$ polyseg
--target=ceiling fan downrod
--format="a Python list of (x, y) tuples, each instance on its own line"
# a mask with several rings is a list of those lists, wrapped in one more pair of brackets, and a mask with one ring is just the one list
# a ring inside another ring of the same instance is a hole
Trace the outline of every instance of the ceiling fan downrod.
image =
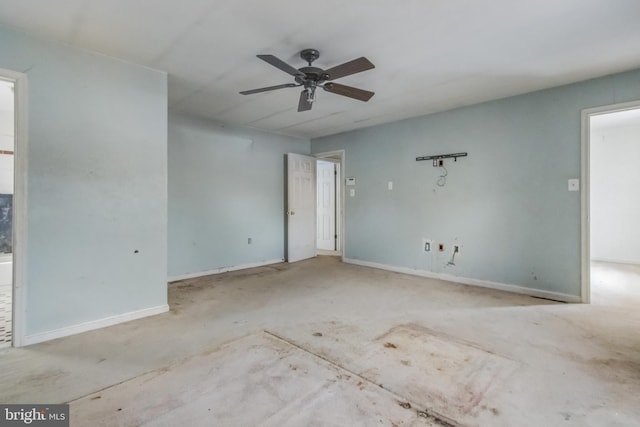
[(320, 54), (318, 50), (314, 49), (305, 49), (300, 52), (300, 57), (307, 62), (309, 67), (311, 67), (313, 62), (317, 59), (319, 58)]

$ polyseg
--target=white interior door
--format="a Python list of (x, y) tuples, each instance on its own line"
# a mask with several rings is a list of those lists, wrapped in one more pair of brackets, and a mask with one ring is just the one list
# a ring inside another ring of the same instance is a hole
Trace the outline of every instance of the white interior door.
[(313, 157), (290, 153), (287, 156), (288, 197), (287, 204), (287, 221), (288, 237), (287, 241), (288, 257), (288, 262), (294, 262), (316, 256), (316, 159)]
[(336, 181), (336, 164), (332, 162), (321, 160), (317, 160), (317, 249), (336, 251)]

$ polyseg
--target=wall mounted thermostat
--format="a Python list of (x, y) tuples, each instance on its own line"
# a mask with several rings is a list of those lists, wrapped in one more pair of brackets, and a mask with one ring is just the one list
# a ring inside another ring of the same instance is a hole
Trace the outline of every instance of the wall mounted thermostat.
[(346, 185), (349, 186), (354, 186), (356, 185), (356, 181), (355, 177), (350, 177), (346, 178)]

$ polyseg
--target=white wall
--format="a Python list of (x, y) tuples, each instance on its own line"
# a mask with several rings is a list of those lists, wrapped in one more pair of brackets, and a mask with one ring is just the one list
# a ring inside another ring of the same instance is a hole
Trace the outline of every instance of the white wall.
[(591, 259), (597, 260), (640, 264), (640, 124), (636, 125), (594, 130), (591, 135), (591, 192), (590, 196), (591, 208)]
[(167, 77), (165, 73), (62, 44), (40, 39), (0, 26), (0, 68), (26, 73), (28, 85), (28, 207), (26, 223), (28, 237), (26, 261), (26, 343), (78, 331), (77, 327), (95, 327), (133, 313), (147, 313), (166, 308), (167, 298), (166, 276), (167, 182)]
[[(14, 147), (13, 148), (14, 126), (14, 118), (13, 109), (7, 108), (6, 104), (1, 102), (2, 101), (0, 98), (0, 150), (7, 150), (12, 151)], [(0, 79), (0, 93), (4, 88), (6, 91), (6, 87), (2, 87), (2, 82)]]
[[(0, 150), (5, 151), (14, 151), (14, 106), (13, 83), (0, 80)], [(13, 194), (13, 180), (14, 164), (13, 155), (0, 153), (0, 194)]]
[(9, 154), (0, 154), (0, 194), (13, 194), (14, 189), (13, 184), (14, 162), (13, 155)]

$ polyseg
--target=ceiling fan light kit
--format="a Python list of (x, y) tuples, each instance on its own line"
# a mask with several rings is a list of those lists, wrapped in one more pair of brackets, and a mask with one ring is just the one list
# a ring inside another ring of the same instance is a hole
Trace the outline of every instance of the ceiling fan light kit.
[(290, 83), (243, 91), (239, 94), (247, 95), (291, 87), (304, 87), (300, 95), (298, 106), (298, 112), (311, 110), (318, 86), (328, 92), (366, 102), (373, 96), (374, 92), (332, 82), (333, 80), (376, 68), (366, 57), (361, 57), (326, 70), (312, 66), (313, 62), (321, 56), (317, 49), (305, 49), (300, 52), (300, 57), (309, 65), (297, 69), (283, 61), (273, 55), (256, 55), (261, 59), (273, 66), (293, 76), (296, 83)]

